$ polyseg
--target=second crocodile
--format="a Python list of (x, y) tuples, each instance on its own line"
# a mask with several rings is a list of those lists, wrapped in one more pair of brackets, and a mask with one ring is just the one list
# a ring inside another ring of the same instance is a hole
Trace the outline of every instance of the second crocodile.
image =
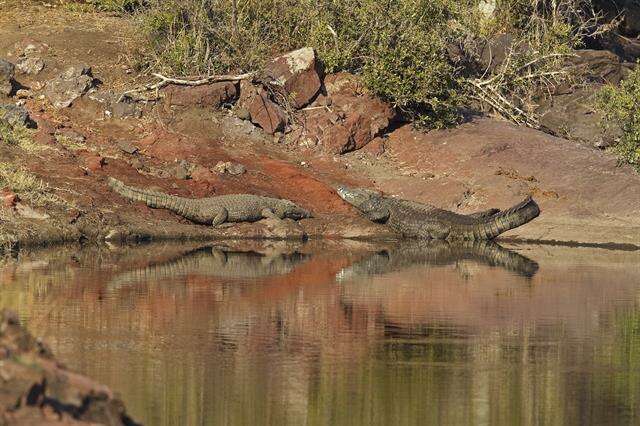
[(448, 240), (490, 240), (507, 231), (527, 223), (537, 217), (540, 213), (540, 209), (533, 199), (529, 198), (505, 211), (494, 209), (470, 215), (464, 215), (445, 210), (426, 204), (384, 196), (377, 192), (363, 188), (352, 188), (340, 187), (337, 192), (343, 199), (354, 206), (372, 221), (386, 224), (395, 231), (407, 237)]
[(140, 189), (128, 186), (116, 179), (109, 177), (109, 185), (113, 191), (130, 200), (144, 202), (148, 207), (167, 209), (196, 223), (216, 226), (226, 222), (254, 222), (265, 218), (292, 219), (296, 220), (311, 217), (310, 213), (288, 200), (260, 196), (248, 194), (235, 194), (197, 199), (187, 198), (169, 195), (161, 192)]

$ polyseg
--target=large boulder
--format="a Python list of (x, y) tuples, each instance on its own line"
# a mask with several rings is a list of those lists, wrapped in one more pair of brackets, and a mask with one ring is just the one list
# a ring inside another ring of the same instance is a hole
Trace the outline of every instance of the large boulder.
[(114, 396), (110, 389), (88, 378), (67, 370), (55, 360), (49, 348), (25, 330), (20, 324), (17, 314), (4, 309), (0, 314), (0, 359), (2, 367), (2, 381), (0, 385), (0, 420), (2, 424), (22, 424), (43, 425), (60, 424), (89, 425), (101, 424), (115, 426), (137, 424), (127, 413), (123, 402)]
[(600, 86), (595, 84), (588, 87), (578, 89), (572, 92), (555, 96), (547, 100), (543, 107), (540, 122), (543, 129), (552, 134), (583, 143), (598, 148), (605, 148), (611, 146), (622, 134), (622, 130), (618, 127), (610, 125), (605, 126), (603, 115), (594, 109), (595, 95)]
[(210, 84), (192, 87), (176, 85), (170, 85), (163, 90), (166, 101), (169, 105), (173, 105), (187, 107), (192, 106), (217, 108), (223, 105), (232, 103), (237, 99), (239, 91), (237, 83), (231, 82), (218, 82)]
[(11, 63), (5, 60), (0, 59), (0, 95), (8, 96), (12, 94), (14, 87), (15, 66)]
[(94, 85), (94, 80), (90, 67), (83, 64), (78, 64), (68, 68), (59, 76), (47, 82), (45, 89), (45, 95), (55, 108), (65, 108), (71, 106), (73, 102), (91, 89)]
[(600, 83), (619, 84), (621, 80), (625, 79), (629, 74), (636, 67), (636, 63), (628, 62), (613, 52), (604, 50), (586, 50), (575, 50), (575, 55), (569, 58), (569, 63), (574, 69), (579, 79), (583, 83)]
[(272, 60), (265, 68), (266, 77), (284, 88), (285, 94), (290, 97), (293, 108), (301, 108), (309, 104), (320, 91), (322, 83), (322, 73), (313, 48), (306, 47), (288, 53)]
[(326, 151), (337, 154), (341, 154), (360, 149), (385, 132), (395, 118), (395, 113), (391, 106), (367, 92), (357, 77), (346, 73), (341, 73), (328, 76), (325, 80), (326, 95), (318, 99), (319, 106), (313, 105), (313, 109), (304, 112), (303, 120), (298, 120), (302, 123), (291, 136), (304, 144), (319, 145)]

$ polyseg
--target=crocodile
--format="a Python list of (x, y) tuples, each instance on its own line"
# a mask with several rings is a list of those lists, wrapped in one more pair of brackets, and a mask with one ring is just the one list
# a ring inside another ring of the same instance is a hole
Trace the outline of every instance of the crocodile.
[(111, 280), (107, 286), (112, 291), (122, 287), (143, 283), (150, 283), (171, 282), (186, 276), (195, 276), (208, 277), (227, 280), (238, 280), (242, 281), (253, 280), (276, 275), (286, 275), (292, 271), (300, 264), (308, 260), (310, 255), (300, 253), (296, 251), (288, 253), (284, 252), (264, 253), (253, 251), (234, 251), (225, 247), (203, 247), (180, 255), (172, 259), (150, 264), (143, 267), (120, 273)]
[(337, 191), (341, 198), (355, 207), (369, 219), (375, 222), (387, 224), (391, 229), (406, 237), (414, 237), (428, 239), (451, 240), (490, 240), (507, 231), (527, 223), (537, 217), (540, 213), (540, 209), (534, 200), (530, 196), (518, 204), (504, 211), (493, 209), (469, 215), (460, 214), (437, 208), (431, 205), (385, 196), (376, 191), (363, 188), (338, 187)]
[(227, 222), (254, 222), (264, 218), (291, 219), (297, 220), (311, 217), (311, 213), (288, 200), (266, 197), (249, 194), (235, 194), (196, 199), (174, 196), (151, 190), (146, 190), (128, 186), (115, 178), (109, 177), (108, 181), (110, 189), (128, 199), (145, 203), (148, 207), (167, 209), (195, 223), (217, 226)]
[(440, 240), (416, 240), (407, 242), (403, 242), (390, 249), (377, 252), (340, 271), (337, 276), (339, 281), (345, 281), (358, 277), (387, 274), (393, 272), (405, 270), (417, 265), (432, 266), (443, 266), (457, 263), (461, 261), (469, 261), (494, 267), (498, 267), (529, 279), (533, 277), (540, 268), (536, 262), (516, 252), (506, 249), (492, 241), (464, 241), (452, 242)]

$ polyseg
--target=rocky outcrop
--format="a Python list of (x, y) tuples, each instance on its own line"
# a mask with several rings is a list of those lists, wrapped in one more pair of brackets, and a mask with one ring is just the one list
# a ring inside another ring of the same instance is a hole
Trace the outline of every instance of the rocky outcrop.
[(542, 129), (554, 135), (577, 141), (598, 148), (605, 148), (613, 145), (622, 133), (620, 128), (609, 124), (605, 127), (602, 114), (595, 107), (597, 94), (603, 84), (618, 84), (629, 75), (636, 65), (623, 60), (617, 55), (609, 51), (589, 50), (579, 50), (574, 57), (568, 59), (578, 80), (584, 83), (577, 87), (570, 83), (556, 88), (555, 93), (550, 97), (544, 97), (538, 110)]
[(40, 424), (54, 425), (59, 424), (99, 424), (112, 426), (137, 424), (129, 417), (122, 401), (114, 397), (110, 389), (78, 374), (69, 371), (56, 361), (48, 347), (28, 333), (21, 325), (16, 314), (10, 311), (5, 310), (0, 313), (0, 374), (2, 378), (0, 385), (0, 418), (3, 424), (11, 425)]
[(90, 67), (82, 64), (78, 64), (70, 67), (59, 76), (47, 82), (44, 93), (47, 98), (55, 108), (65, 108), (70, 106), (75, 100), (79, 98), (93, 87), (94, 81)]
[(308, 105), (319, 92), (322, 85), (322, 73), (313, 48), (309, 47), (305, 47), (288, 53), (273, 59), (265, 68), (265, 73), (266, 77), (282, 87), (287, 97), (289, 97), (293, 107), (298, 109)]
[(386, 131), (395, 118), (395, 113), (391, 106), (365, 91), (358, 77), (347, 73), (339, 73), (326, 77), (325, 82), (326, 94), (317, 99), (318, 104), (313, 104), (311, 109), (302, 112), (299, 126), (290, 137), (299, 143), (310, 145), (319, 145), (324, 150), (332, 153), (341, 154), (363, 148), (375, 138)]

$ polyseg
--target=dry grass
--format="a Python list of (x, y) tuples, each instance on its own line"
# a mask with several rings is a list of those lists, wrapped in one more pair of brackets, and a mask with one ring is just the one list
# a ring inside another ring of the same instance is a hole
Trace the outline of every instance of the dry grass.
[(0, 162), (0, 189), (7, 188), (19, 195), (23, 199), (27, 200), (36, 205), (59, 204), (64, 204), (65, 202), (51, 192), (51, 188), (46, 183), (23, 167), (11, 162)]

